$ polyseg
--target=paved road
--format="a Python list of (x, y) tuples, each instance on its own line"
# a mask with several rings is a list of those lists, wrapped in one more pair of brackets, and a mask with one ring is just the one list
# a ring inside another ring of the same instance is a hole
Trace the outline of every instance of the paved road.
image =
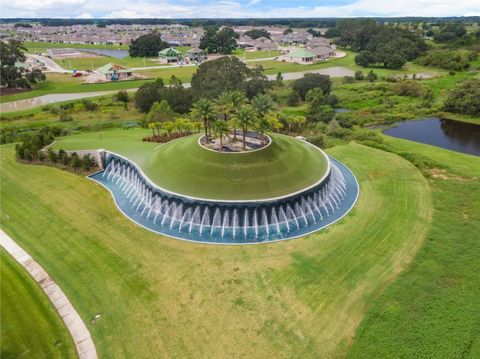
[(87, 327), (66, 296), (60, 288), (40, 265), (8, 235), (4, 231), (0, 229), (0, 246), (4, 248), (34, 279), (46, 294), (64, 322), (73, 339), (80, 359), (97, 359), (97, 353), (92, 339)]
[(36, 55), (26, 54), (26, 57), (31, 59), (34, 61), (37, 59), (45, 64), (45, 68), (46, 67), (48, 72), (56, 72), (60, 73), (71, 72), (71, 70), (67, 70), (62, 67), (57, 63), (51, 59), (47, 57), (39, 55)]
[[(50, 94), (28, 99), (13, 101), (0, 104), (0, 112), (4, 113), (30, 109), (36, 107), (54, 103), (85, 98), (102, 96), (112, 94), (118, 92), (118, 90), (114, 90), (110, 91), (100, 91), (76, 93), (68, 93)], [(311, 70), (301, 72), (283, 73), (282, 75), (285, 80), (294, 80), (302, 77), (306, 73), (317, 73), (331, 76), (332, 77), (354, 76), (354, 72), (344, 67), (328, 67), (323, 69)], [(268, 80), (275, 80), (277, 74), (267, 75)], [(133, 93), (138, 88), (134, 88), (126, 90)], [(189, 87), (189, 82), (183, 85)]]

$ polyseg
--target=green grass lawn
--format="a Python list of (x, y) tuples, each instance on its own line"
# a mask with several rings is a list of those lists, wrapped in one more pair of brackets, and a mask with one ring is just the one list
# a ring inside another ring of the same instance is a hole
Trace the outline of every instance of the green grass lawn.
[(128, 50), (129, 45), (105, 45), (83, 44), (72, 44), (54, 43), (32, 42), (23, 42), (24, 47), (27, 48), (27, 53), (33, 53), (40, 50), (43, 51), (49, 48), (84, 48), (99, 49), (103, 49)]
[(63, 59), (55, 59), (55, 62), (64, 68), (68, 70), (76, 69), (77, 70), (95, 70), (100, 67), (108, 63), (112, 63), (131, 68), (131, 67), (160, 66), (162, 65), (160, 63), (150, 58), (133, 58), (129, 56), (121, 59), (105, 56), (94, 56), (90, 57), (83, 57)]
[(140, 129), (107, 131), (102, 133), (88, 133), (65, 137), (54, 144), (54, 148), (69, 150), (103, 148), (123, 155), (137, 163), (151, 180), (160, 186), (174, 192), (196, 197), (206, 198), (240, 200), (265, 199), (290, 194), (305, 188), (317, 182), (325, 173), (327, 165), (325, 158), (315, 148), (285, 135), (271, 134), (273, 141), (271, 145), (259, 151), (238, 154), (213, 152), (199, 146), (197, 142), (199, 135), (194, 135), (173, 141), (155, 150), (157, 143), (142, 142), (141, 137), (149, 135), (149, 131)]
[[(313, 358), (338, 356), (349, 344), (370, 303), (406, 267), (422, 244), (431, 221), (431, 196), (427, 181), (413, 165), (399, 156), (356, 144), (331, 148), (328, 152), (347, 164), (357, 176), (361, 189), (359, 202), (346, 218), (327, 229), (302, 239), (252, 246), (217, 246), (188, 243), (156, 235), (137, 226), (119, 212), (107, 190), (88, 179), (49, 167), (17, 164), (13, 155), (13, 145), (1, 146), (1, 184), (2, 228), (32, 255), (56, 280), (88, 326), (100, 357), (203, 357), (214, 358), (237, 357)], [(97, 313), (100, 319), (90, 322)]]
[(441, 167), (426, 171), (432, 191), (434, 210), (432, 227), (428, 233), (425, 243), (410, 267), (371, 305), (366, 318), (358, 329), (348, 358), (480, 358), (480, 275), (480, 243), (478, 235), (480, 231), (480, 208), (477, 203), (480, 196), (480, 158), (413, 143), (408, 141), (389, 139), (389, 146), (400, 153), (410, 156), (414, 153), (421, 153), (423, 157)]
[(2, 248), (0, 252), (0, 267), (1, 279), (0, 283), (1, 305), (0, 309), (1, 315), (1, 332), (0, 349), (1, 357), (5, 359), (18, 358), (30, 358), (34, 359), (41, 358), (76, 358), (77, 354), (73, 341), (64, 324), (46, 295), (25, 270)]

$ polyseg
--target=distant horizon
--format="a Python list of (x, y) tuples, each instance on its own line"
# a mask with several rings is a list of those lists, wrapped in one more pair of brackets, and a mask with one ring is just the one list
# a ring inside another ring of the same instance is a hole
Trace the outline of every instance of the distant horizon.
[(480, 15), (480, 7), (477, 0), (459, 0), (455, 2), (448, 0), (406, 0), (385, 2), (377, 0), (299, 0), (295, 1), (287, 0), (224, 0), (220, 1), (202, 0), (142, 0), (133, 2), (128, 0), (117, 0), (113, 7), (111, 2), (92, 0), (45, 0), (41, 2), (34, 0), (19, 0), (1, 4), (2, 19), (22, 18), (27, 19), (49, 18), (56, 19), (151, 19), (266, 19), (277, 19), (350, 18), (364, 17), (368, 18), (405, 17), (467, 17)]

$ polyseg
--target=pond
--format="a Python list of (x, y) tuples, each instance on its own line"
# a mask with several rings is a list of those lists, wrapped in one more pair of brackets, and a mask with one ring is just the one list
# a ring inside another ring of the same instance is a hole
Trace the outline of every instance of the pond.
[(480, 125), (445, 119), (434, 117), (411, 121), (404, 121), (395, 123), (393, 127), (384, 130), (384, 134), (394, 137), (405, 139), (435, 146), (459, 152), (480, 156)]
[(84, 52), (94, 53), (100, 55), (107, 56), (119, 59), (122, 59), (128, 56), (129, 56), (129, 52), (127, 50), (107, 49), (98, 49), (80, 48), (79, 51)]

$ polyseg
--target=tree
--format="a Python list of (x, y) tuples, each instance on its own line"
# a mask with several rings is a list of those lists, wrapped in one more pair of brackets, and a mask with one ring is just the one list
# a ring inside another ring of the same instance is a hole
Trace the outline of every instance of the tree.
[(252, 29), (245, 32), (244, 35), (249, 37), (255, 40), (261, 37), (269, 38), (270, 40), (270, 34), (267, 30), (263, 29)]
[(236, 39), (240, 36), (230, 27), (225, 27), (220, 30), (216, 27), (208, 27), (200, 41), (200, 48), (210, 53), (231, 54), (235, 49), (237, 44)]
[(150, 83), (146, 83), (140, 86), (135, 95), (135, 106), (140, 112), (147, 113), (150, 109), (154, 102), (160, 101), (161, 97), (160, 91), (164, 86), (163, 79), (158, 79), (155, 81)]
[(256, 113), (258, 118), (263, 120), (266, 116), (272, 109), (274, 105), (273, 101), (270, 96), (263, 94), (258, 94), (251, 100), (251, 104)]
[(376, 62), (374, 55), (369, 51), (362, 51), (357, 55), (355, 56), (354, 60), (356, 64), (360, 66), (367, 67)]
[(367, 76), (367, 80), (371, 82), (377, 81), (378, 77), (373, 71), (374, 70), (370, 70)]
[(291, 28), (287, 28), (283, 33), (285, 35), (287, 35), (294, 32), (293, 31)]
[(205, 62), (200, 65), (195, 73), (192, 77), (191, 84), (192, 89), (195, 95), (212, 99), (216, 98), (223, 92), (233, 90), (239, 90), (246, 93), (249, 97), (253, 97), (258, 92), (265, 92), (270, 86), (268, 79), (257, 69), (250, 69), (238, 57), (226, 56), (215, 60)]
[(205, 133), (205, 140), (208, 141), (210, 137), (210, 122), (214, 119), (215, 115), (215, 108), (214, 103), (210, 100), (206, 98), (201, 98), (193, 104), (191, 115), (198, 120), (202, 121)]
[(148, 123), (147, 127), (152, 130), (152, 137), (155, 137), (155, 131), (156, 127), (155, 122), (151, 122), (149, 123)]
[(308, 91), (314, 88), (320, 88), (324, 94), (330, 93), (331, 87), (331, 81), (328, 75), (323, 75), (311, 73), (306, 73), (303, 78), (298, 79), (293, 82), (292, 87), (293, 89), (303, 101)]
[(236, 112), (233, 117), (234, 122), (237, 126), (242, 128), (243, 146), (243, 150), (246, 151), (246, 133), (249, 127), (252, 127), (255, 123), (257, 119), (254, 110), (251, 105), (246, 104), (240, 107)]
[(35, 84), (46, 79), (45, 75), (38, 69), (29, 70), (25, 67), (17, 65), (19, 63), (23, 63), (26, 59), (24, 52), (26, 51), (21, 42), (16, 40), (10, 40), (7, 44), (7, 42), (0, 41), (0, 83), (5, 86), (12, 87), (30, 88)]
[(219, 151), (223, 151), (223, 136), (229, 134), (229, 128), (227, 123), (223, 121), (219, 120), (212, 122), (212, 132), (215, 137), (220, 139), (219, 140), (220, 144)]
[(237, 44), (236, 39), (240, 36), (230, 27), (224, 27), (217, 33), (217, 49), (218, 53), (225, 55), (230, 54), (236, 49)]
[(320, 88), (316, 88), (309, 90), (306, 96), (306, 100), (308, 103), (308, 108), (306, 118), (309, 122), (329, 122), (333, 118), (335, 113), (333, 109), (327, 102), (330, 95), (325, 95)]
[(161, 40), (161, 36), (157, 32), (154, 32), (144, 35), (143, 35), (132, 41), (129, 47), (129, 55), (132, 57), (154, 57), (158, 56), (158, 52), (168, 47), (168, 43)]
[(480, 80), (476, 79), (471, 80), (468, 80), (456, 85), (454, 89), (450, 92), (444, 104), (444, 110), (450, 112), (474, 116), (480, 116)]
[(151, 108), (146, 117), (146, 123), (148, 124), (154, 122), (161, 122), (172, 121), (174, 118), (174, 113), (166, 100), (162, 100), (162, 101), (154, 103)]
[[(263, 135), (268, 131), (282, 129), (283, 125), (279, 119), (278, 114), (270, 112), (265, 116), (261, 118), (258, 118), (258, 120), (255, 124), (255, 128)], [(262, 145), (266, 144), (265, 143), (265, 138), (262, 138)]]
[(283, 76), (281, 72), (278, 72), (276, 76), (276, 79), (275, 80), (277, 85), (279, 86), (283, 86)]

